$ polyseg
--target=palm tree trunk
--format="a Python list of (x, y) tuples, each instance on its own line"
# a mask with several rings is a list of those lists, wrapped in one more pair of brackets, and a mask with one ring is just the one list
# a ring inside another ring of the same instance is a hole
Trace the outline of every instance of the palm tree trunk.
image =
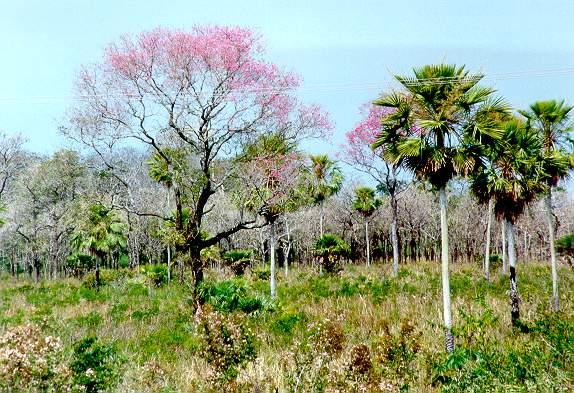
[(370, 266), (370, 244), (369, 240), (368, 223), (368, 219), (369, 218), (365, 217), (365, 228), (366, 248), (366, 262), (367, 266)]
[(505, 224), (503, 221), (501, 226), (502, 238), (502, 269), (503, 275), (507, 273), (507, 251), (506, 244), (507, 246), (506, 235)]
[(488, 205), (488, 215), (487, 220), (486, 239), (485, 251), (484, 266), (484, 273), (486, 281), (490, 283), (490, 253), (491, 233), (491, 229), (493, 209), (493, 202), (490, 198)]
[(516, 249), (514, 235), (514, 224), (509, 220), (505, 218), (506, 235), (508, 243), (508, 259), (510, 275), (510, 294), (511, 316), (512, 325), (516, 326), (518, 323), (520, 315), (519, 308), (519, 296), (517, 287), (516, 270)]
[(552, 296), (552, 310), (557, 313), (560, 309), (559, 303), (558, 286), (558, 278), (556, 256), (555, 246), (554, 242), (555, 230), (554, 220), (552, 208), (552, 199), (551, 188), (545, 198), (546, 212), (549, 235), (549, 241), (551, 262), (553, 295)]
[(95, 258), (95, 283), (96, 291), (99, 291), (100, 283), (100, 270), (99, 257), (96, 253)]
[(322, 237), (324, 233), (324, 203), (322, 200), (320, 203), (320, 236)]
[(276, 240), (275, 229), (275, 221), (271, 221), (270, 226), (270, 251), (269, 249), (270, 255), (270, 287), (271, 299), (275, 299), (276, 295), (276, 276), (275, 269), (276, 271), (275, 250), (275, 244)]
[(439, 192), (440, 215), (441, 221), (441, 258), (442, 264), (441, 268), (443, 300), (443, 312), (445, 332), (445, 345), (447, 353), (454, 353), (454, 338), (452, 332), (451, 300), (450, 295), (449, 268), (449, 247), (448, 240), (447, 197), (445, 187), (440, 187)]
[(391, 226), (391, 237), (393, 257), (393, 276), (396, 277), (398, 276), (399, 264), (399, 252), (398, 229), (398, 209), (396, 197), (393, 193), (391, 196), (392, 219)]

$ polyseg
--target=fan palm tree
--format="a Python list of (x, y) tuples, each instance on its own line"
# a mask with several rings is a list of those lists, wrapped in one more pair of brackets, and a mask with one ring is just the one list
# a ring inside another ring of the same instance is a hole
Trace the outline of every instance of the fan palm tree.
[(535, 130), (542, 140), (542, 152), (544, 160), (544, 172), (548, 175), (546, 180), (548, 188), (544, 198), (549, 237), (549, 241), (553, 288), (552, 303), (552, 309), (557, 312), (560, 308), (558, 290), (558, 277), (554, 239), (556, 230), (555, 223), (555, 218), (552, 207), (552, 188), (556, 186), (558, 181), (566, 177), (572, 168), (571, 162), (572, 142), (570, 134), (572, 130), (571, 116), (572, 106), (566, 105), (564, 101), (549, 100), (534, 102), (527, 111), (519, 111), (527, 120), (527, 125)]
[(71, 244), (78, 251), (87, 250), (95, 261), (95, 280), (96, 288), (98, 291), (100, 284), (100, 260), (103, 260), (108, 253), (120, 249), (125, 248), (127, 241), (125, 224), (115, 215), (113, 210), (107, 208), (99, 203), (89, 206), (87, 220), (83, 222), (79, 229), (72, 234)]
[(495, 90), (479, 86), (478, 82), (483, 78), (483, 74), (471, 74), (462, 66), (440, 64), (428, 65), (414, 69), (414, 77), (400, 76), (395, 77), (402, 87), (401, 91), (388, 94), (375, 101), (376, 104), (390, 109), (389, 113), (381, 119), (381, 132), (373, 144), (372, 148), (383, 148), (385, 157), (392, 163), (398, 164), (414, 173), (416, 177), (431, 184), (434, 189), (438, 190), (441, 222), (441, 265), (443, 304), (446, 349), (449, 353), (454, 351), (450, 298), (448, 230), (447, 221), (447, 199), (446, 188), (449, 181), (457, 175), (467, 175), (481, 165), (480, 149), (476, 148), (472, 141), (484, 141), (499, 138), (501, 133), (493, 119), (493, 113), (504, 113), (509, 111), (509, 106), (502, 100), (491, 97)]
[(516, 248), (514, 236), (514, 225), (529, 203), (535, 200), (538, 194), (547, 190), (545, 175), (540, 153), (541, 140), (536, 132), (526, 127), (524, 123), (518, 119), (506, 121), (503, 126), (504, 132), (502, 139), (496, 143), (491, 144), (489, 148), (489, 164), (484, 167), (472, 177), (471, 189), (482, 203), (493, 199), (494, 205), (494, 211), (497, 218), (503, 221), (506, 235), (508, 259), (510, 275), (510, 293), (511, 319), (514, 326), (518, 325), (520, 316), (519, 307), (519, 298), (516, 274)]
[(312, 198), (314, 203), (320, 206), (320, 236), (323, 236), (324, 232), (324, 202), (331, 196), (340, 191), (342, 185), (343, 179), (341, 171), (334, 161), (330, 159), (326, 154), (310, 156), (311, 164), (310, 172), (312, 173), (313, 179)]
[(382, 204), (382, 199), (376, 195), (376, 191), (369, 187), (362, 186), (355, 189), (355, 198), (353, 202), (353, 207), (364, 217), (365, 229), (366, 251), (366, 263), (368, 267), (370, 264), (370, 251), (369, 228), (369, 219), (373, 214)]

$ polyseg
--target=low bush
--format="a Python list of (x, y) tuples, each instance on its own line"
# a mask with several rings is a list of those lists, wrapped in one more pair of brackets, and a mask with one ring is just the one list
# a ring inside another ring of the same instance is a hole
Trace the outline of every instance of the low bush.
[(0, 390), (8, 392), (17, 391), (52, 391), (56, 392), (65, 391), (70, 388), (71, 373), (65, 362), (64, 350), (60, 338), (51, 336), (44, 336), (38, 326), (27, 324), (10, 329), (0, 337)]
[(199, 317), (198, 332), (200, 339), (200, 354), (210, 365), (214, 372), (211, 381), (222, 386), (236, 379), (241, 366), (250, 361), (255, 359), (257, 354), (256, 337), (243, 315), (236, 313), (229, 315), (225, 315), (206, 306), (202, 309)]
[(217, 282), (207, 282), (202, 283), (199, 293), (203, 301), (212, 305), (216, 310), (228, 312), (238, 311), (242, 311), (246, 313), (251, 313), (264, 310), (268, 308), (267, 301), (261, 297), (250, 295), (247, 290), (247, 286), (243, 280), (236, 279), (234, 280), (228, 280)]
[(230, 268), (237, 277), (243, 275), (246, 269), (251, 262), (252, 254), (252, 250), (236, 249), (235, 250), (231, 250), (224, 253), (223, 256), (226, 266), (230, 267)]
[(120, 368), (122, 360), (113, 346), (99, 343), (96, 337), (88, 337), (76, 342), (73, 347), (73, 358), (70, 367), (73, 377), (74, 386), (82, 391), (92, 393), (104, 391), (113, 388), (117, 383), (121, 375)]
[(168, 270), (167, 265), (159, 264), (148, 264), (140, 267), (140, 272), (146, 277), (146, 281), (157, 287), (167, 284), (168, 278)]

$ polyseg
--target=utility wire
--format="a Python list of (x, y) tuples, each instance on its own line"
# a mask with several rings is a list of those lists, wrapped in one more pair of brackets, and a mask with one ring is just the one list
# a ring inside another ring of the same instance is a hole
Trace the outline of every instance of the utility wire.
[[(454, 82), (467, 83), (475, 83), (481, 80), (489, 80), (496, 81), (564, 76), (574, 75), (574, 67), (567, 68), (519, 71), (490, 74), (471, 74), (449, 77), (426, 78), (422, 80), (407, 78), (401, 81), (395, 79), (391, 81), (408, 87), (415, 86), (429, 86), (450, 84)], [(234, 89), (232, 93), (256, 94), (254, 93), (280, 94), (288, 92), (340, 92), (344, 91), (380, 89), (384, 83), (377, 82), (365, 83), (332, 83), (309, 85), (298, 87), (274, 87), (246, 89)], [(101, 98), (132, 98), (136, 100), (143, 99), (152, 95), (152, 91), (141, 94), (137, 93), (114, 92), (98, 94), (57, 96), (11, 96), (0, 97), (0, 102), (28, 102), (83, 101)], [(178, 97), (190, 97), (194, 98), (207, 97), (225, 97), (230, 94), (212, 94), (200, 92), (196, 94), (190, 93), (179, 93)], [(171, 92), (174, 98), (177, 93)]]

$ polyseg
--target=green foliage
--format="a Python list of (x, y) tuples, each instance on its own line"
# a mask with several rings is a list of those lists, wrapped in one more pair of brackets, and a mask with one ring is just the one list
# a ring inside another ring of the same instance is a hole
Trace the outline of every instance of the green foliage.
[(140, 272), (145, 276), (147, 281), (148, 281), (157, 287), (167, 284), (168, 278), (168, 270), (167, 265), (159, 264), (147, 264), (140, 267)]
[(355, 189), (355, 198), (353, 201), (353, 207), (364, 216), (367, 217), (371, 216), (382, 204), (382, 199), (376, 196), (376, 191), (369, 187), (362, 186)]
[(98, 343), (96, 337), (89, 337), (80, 340), (73, 345), (73, 357), (70, 366), (73, 376), (74, 385), (78, 388), (89, 393), (99, 392), (113, 388), (119, 380), (120, 376), (120, 367), (123, 361), (113, 346)]
[(574, 257), (574, 234), (570, 234), (562, 237), (560, 239), (556, 240), (555, 244), (557, 252), (565, 256)]
[(257, 346), (256, 337), (243, 315), (236, 313), (229, 315), (225, 315), (213, 310), (208, 307), (204, 307), (201, 312), (198, 331), (201, 342), (200, 347), (200, 355), (210, 364), (214, 371), (214, 382), (218, 384), (224, 385), (232, 381), (237, 377), (239, 367), (248, 362), (255, 359), (257, 355)]
[(223, 254), (224, 261), (225, 261), (227, 266), (229, 266), (236, 276), (240, 276), (244, 274), (245, 270), (250, 264), (253, 252), (250, 250), (238, 249), (228, 251)]
[(199, 289), (199, 295), (203, 301), (210, 304), (218, 311), (230, 312), (237, 311), (242, 311), (246, 313), (251, 313), (263, 311), (269, 307), (266, 301), (262, 297), (249, 294), (247, 288), (245, 281), (238, 279), (233, 280), (227, 280), (219, 282), (214, 282), (204, 281)]
[[(104, 286), (109, 284), (114, 281), (118, 280), (121, 275), (117, 270), (107, 269), (100, 269), (100, 280), (99, 285)], [(92, 271), (84, 275), (82, 282), (82, 286), (89, 289), (96, 289), (96, 281), (95, 272)]]
[(79, 252), (77, 252), (67, 256), (65, 268), (69, 273), (71, 275), (77, 277), (81, 276), (93, 268), (95, 262), (93, 257), (89, 255)]
[(270, 277), (270, 268), (267, 266), (263, 267), (259, 267), (252, 270), (252, 275), (258, 280), (265, 281), (269, 281)]
[(339, 265), (339, 261), (341, 258), (345, 258), (349, 256), (351, 251), (349, 246), (346, 242), (336, 235), (330, 234), (325, 234), (315, 242), (313, 246), (313, 251), (314, 255), (320, 257), (325, 270), (328, 273), (335, 273), (341, 270)]

